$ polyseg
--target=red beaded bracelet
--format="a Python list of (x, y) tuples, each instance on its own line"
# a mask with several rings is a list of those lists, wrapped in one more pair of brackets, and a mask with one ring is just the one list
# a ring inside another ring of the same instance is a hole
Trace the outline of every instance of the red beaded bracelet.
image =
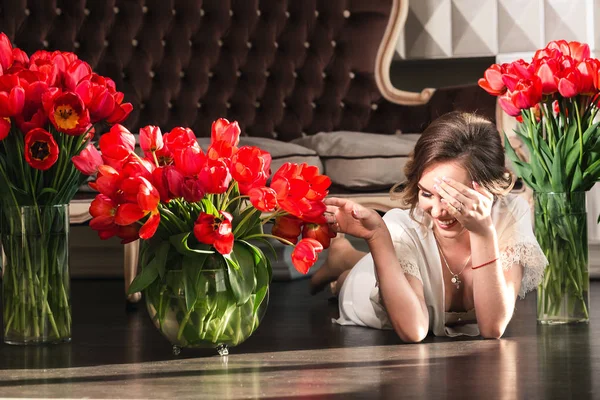
[(486, 266), (495, 262), (499, 259), (497, 258), (495, 258), (487, 262), (477, 266), (471, 268), (474, 270), (485, 266)]

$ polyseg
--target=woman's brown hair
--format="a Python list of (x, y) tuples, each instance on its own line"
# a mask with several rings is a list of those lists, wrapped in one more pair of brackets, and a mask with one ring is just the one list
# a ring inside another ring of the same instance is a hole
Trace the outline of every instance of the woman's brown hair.
[[(418, 183), (425, 170), (436, 163), (454, 161), (459, 163), (470, 174), (471, 178), (489, 191), (496, 197), (505, 195), (511, 190), (514, 184), (513, 176), (505, 166), (505, 154), (499, 134), (494, 124), (488, 120), (475, 114), (455, 111), (443, 115), (435, 120), (425, 129), (415, 146), (404, 169), (406, 181), (395, 185), (390, 191), (391, 198), (402, 200), (404, 208), (410, 208), (412, 213), (418, 203), (419, 190)], [(403, 187), (402, 192), (398, 191), (399, 186)]]

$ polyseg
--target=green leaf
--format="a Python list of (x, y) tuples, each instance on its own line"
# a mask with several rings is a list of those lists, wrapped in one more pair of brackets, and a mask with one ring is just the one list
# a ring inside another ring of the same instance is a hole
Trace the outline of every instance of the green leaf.
[(268, 288), (268, 286), (264, 286), (257, 291), (255, 296), (253, 310), (253, 314), (257, 314), (256, 313), (259, 307), (263, 301), (266, 295)]
[(574, 173), (571, 185), (570, 192), (574, 192), (582, 190), (580, 188), (583, 182), (583, 178), (582, 174), (581, 169), (578, 164), (576, 166), (575, 173)]
[(220, 215), (218, 211), (211, 200), (205, 198), (201, 200), (202, 204), (206, 213), (216, 216)]
[[(579, 141), (578, 139), (575, 145), (569, 149), (566, 157), (565, 174), (568, 180), (574, 172), (575, 166), (579, 158)], [(579, 165), (577, 166), (581, 174), (581, 172)]]
[(183, 282), (185, 290), (186, 305), (188, 309), (193, 308), (200, 294), (197, 292), (199, 278), (201, 275), (202, 268), (208, 255), (204, 253), (204, 258), (183, 256), (182, 269)]
[(128, 294), (132, 294), (141, 291), (151, 284), (159, 275), (159, 271), (161, 268), (165, 268), (165, 265), (170, 246), (169, 242), (163, 241), (158, 247), (154, 257), (146, 266), (142, 266), (142, 270), (134, 279), (128, 290)]
[(246, 245), (254, 257), (255, 268), (256, 278), (256, 287), (261, 288), (269, 285), (271, 281), (271, 277), (270, 264), (268, 259), (260, 248), (250, 243), (245, 241), (240, 242)]
[(184, 256), (193, 257), (204, 257), (208, 254), (214, 254), (214, 250), (209, 250), (211, 246), (205, 244), (199, 243), (195, 246), (199, 248), (193, 248), (189, 247), (188, 242), (188, 238), (191, 232), (184, 232), (184, 233), (173, 235), (169, 237), (169, 241), (175, 248), (178, 252)]
[(241, 214), (238, 220), (234, 222), (233, 231), (236, 237), (237, 238), (241, 239), (255, 231), (257, 226), (258, 226), (260, 230), (260, 220), (261, 212), (253, 207), (249, 206)]
[(588, 127), (582, 136), (583, 140), (584, 149), (588, 148), (588, 142), (592, 136), (599, 134), (598, 129), (600, 122), (596, 122)]
[(588, 176), (592, 176), (595, 180), (598, 176), (599, 171), (600, 173), (600, 160), (597, 160), (587, 168), (584, 172), (584, 178)]
[(246, 246), (236, 241), (233, 251), (228, 255), (224, 256), (228, 267), (227, 269), (231, 288), (238, 305), (241, 305), (247, 302), (255, 287), (254, 260), (253, 256)]
[(551, 182), (552, 190), (556, 192), (564, 191), (563, 186), (566, 182), (566, 178), (564, 175), (564, 167), (563, 163), (564, 159), (563, 154), (566, 135), (564, 135), (558, 142), (552, 165), (551, 174), (550, 178)]
[(45, 194), (48, 193), (53, 194), (57, 194), (58, 192), (57, 190), (51, 187), (46, 187), (40, 191), (40, 196)]

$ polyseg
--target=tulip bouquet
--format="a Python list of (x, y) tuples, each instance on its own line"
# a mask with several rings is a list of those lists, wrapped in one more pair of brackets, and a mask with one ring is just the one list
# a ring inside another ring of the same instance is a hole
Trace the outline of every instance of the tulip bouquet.
[[(150, 313), (158, 329), (178, 346), (198, 346), (237, 345), (257, 329), (271, 277), (270, 260), (253, 241), (262, 241), (269, 247), (269, 237), (295, 247), (290, 258), (297, 270), (305, 274), (317, 259), (317, 253), (328, 246), (332, 235), (324, 217), (325, 207), (323, 200), (327, 194), (331, 179), (320, 174), (316, 167), (289, 163), (283, 165), (272, 177), (269, 186), (271, 155), (259, 148), (251, 146), (239, 146), (240, 129), (238, 123), (220, 119), (212, 124), (211, 145), (203, 150), (198, 144), (195, 133), (188, 128), (178, 127), (163, 135), (157, 126), (147, 126), (139, 130), (140, 155), (135, 152), (135, 136), (118, 124), (99, 139), (100, 154), (90, 155), (90, 164), (98, 171), (96, 180), (89, 185), (100, 192), (90, 206), (91, 220), (90, 225), (104, 239), (117, 235), (125, 242), (141, 239), (140, 272), (130, 286), (130, 293), (143, 290)], [(268, 222), (275, 222), (270, 233), (263, 229)]]
[(529, 160), (519, 159), (509, 141), (505, 139), (506, 151), (518, 175), (534, 190), (536, 236), (549, 261), (542, 284), (538, 290), (538, 320), (548, 323), (588, 319), (588, 295), (589, 284), (587, 260), (587, 240), (585, 212), (585, 194), (600, 178), (600, 136), (599, 123), (595, 121), (598, 111), (600, 80), (600, 60), (591, 57), (588, 44), (561, 40), (551, 42), (544, 48), (537, 51), (530, 63), (520, 60), (507, 64), (490, 66), (478, 84), (489, 93), (498, 97), (499, 104), (506, 113), (517, 118), (519, 123), (515, 132), (529, 151)]
[(13, 46), (5, 34), (0, 33), (0, 185), (1, 237), (3, 248), (3, 309), (5, 342), (21, 343), (70, 340), (69, 276), (67, 267), (68, 247), (68, 204), (87, 177), (77, 168), (85, 168), (82, 160), (93, 147), (90, 143), (96, 123), (116, 123), (125, 119), (132, 110), (131, 104), (123, 102), (123, 94), (116, 91), (114, 82), (110, 79), (93, 73), (90, 65), (68, 52), (37, 51), (30, 56)]

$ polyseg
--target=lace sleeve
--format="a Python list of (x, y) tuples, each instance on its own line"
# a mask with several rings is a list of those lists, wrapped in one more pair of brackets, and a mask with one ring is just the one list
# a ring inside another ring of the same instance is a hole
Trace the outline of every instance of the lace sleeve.
[(507, 246), (500, 254), (500, 260), (503, 270), (509, 270), (514, 264), (520, 264), (523, 268), (523, 276), (521, 281), (521, 285), (519, 293), (519, 297), (524, 298), (526, 293), (536, 288), (543, 279), (544, 269), (548, 263), (546, 258), (537, 242), (534, 243), (520, 242)]
[(400, 259), (399, 262), (403, 271), (405, 275), (407, 274), (413, 276), (423, 283), (423, 282), (419, 268), (419, 267), (412, 262), (410, 261)]

